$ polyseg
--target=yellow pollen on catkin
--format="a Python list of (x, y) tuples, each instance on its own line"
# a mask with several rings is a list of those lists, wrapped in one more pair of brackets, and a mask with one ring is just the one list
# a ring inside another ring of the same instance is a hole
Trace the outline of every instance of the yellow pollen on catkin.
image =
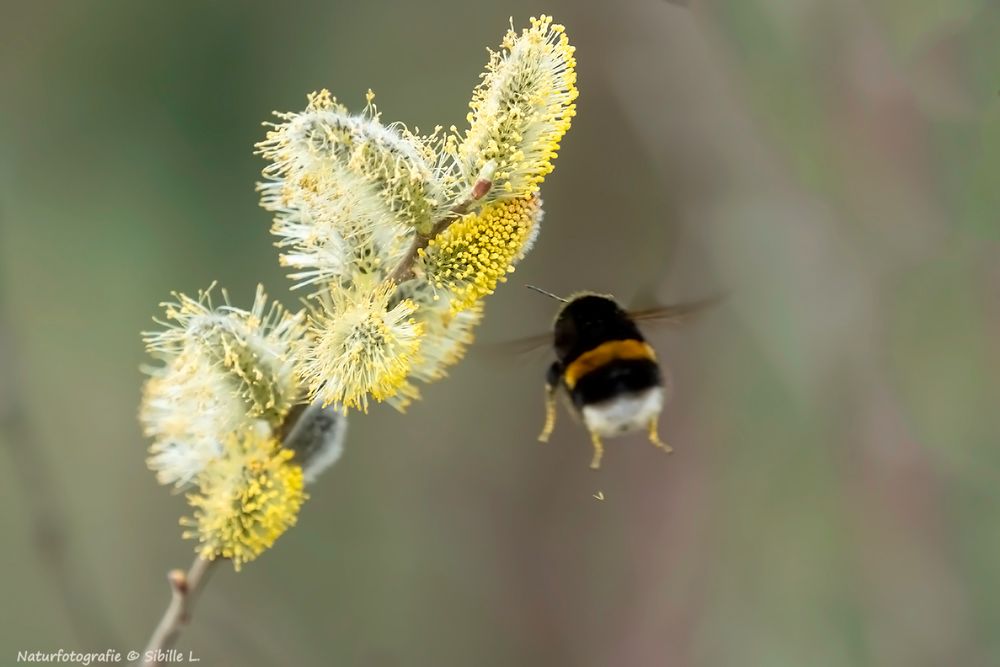
[(259, 418), (276, 427), (302, 395), (294, 369), (293, 350), (304, 333), (303, 313), (290, 314), (275, 302), (269, 302), (259, 286), (250, 311), (231, 306), (224, 291), (225, 305), (213, 306), (209, 288), (195, 298), (175, 293), (175, 301), (163, 304), (165, 311), (162, 330), (144, 333), (147, 350), (163, 364), (147, 371), (151, 376), (145, 385), (139, 415), (145, 434), (153, 439), (148, 462), (162, 484), (188, 485), (210, 458), (216, 456), (222, 439)]
[(369, 396), (380, 402), (406, 389), (405, 382), (418, 352), (424, 325), (412, 317), (417, 306), (410, 300), (403, 300), (391, 308), (387, 306), (396, 286), (387, 282), (366, 293), (361, 290), (332, 288), (326, 294), (321, 307), (312, 312), (310, 328), (311, 338), (305, 351), (300, 371), (308, 386), (310, 395), (326, 404), (335, 403), (367, 411)]
[[(441, 185), (435, 173), (434, 163), (437, 159), (434, 138), (417, 136), (399, 125), (387, 126), (382, 124), (373, 102), (374, 94), (369, 91), (365, 113), (353, 115), (324, 90), (310, 95), (308, 107), (302, 113), (276, 113), (279, 120), (256, 147), (261, 155), (271, 163), (262, 172), (269, 182), (260, 185), (262, 207), (277, 213), (274, 232), (290, 243), (315, 251), (297, 235), (296, 222), (303, 217), (333, 216), (332, 223), (345, 228), (356, 226), (355, 217), (361, 213), (376, 213), (404, 226), (429, 229), (441, 203)], [(329, 204), (346, 198), (345, 205), (331, 210)]]
[(553, 23), (550, 16), (531, 18), (531, 26), (518, 34), (511, 30), (505, 35), (500, 52), (492, 52), (483, 80), (473, 93), (468, 116), (470, 128), (455, 148), (457, 161), (470, 185), (487, 163), (494, 162), (493, 188), (486, 197), (487, 201), (535, 194), (546, 175), (552, 171), (562, 137), (569, 128), (574, 115), (577, 96), (574, 47), (570, 45), (563, 26)]
[(452, 307), (436, 308), (422, 308), (418, 313), (425, 325), (425, 333), (420, 350), (420, 357), (414, 365), (411, 375), (425, 382), (431, 382), (447, 376), (447, 369), (462, 359), (468, 347), (474, 341), (474, 331), (483, 318), (483, 304), (480, 300), (468, 308), (459, 312), (453, 312)]
[(303, 473), (301, 467), (292, 461), (293, 453), (280, 447), (267, 428), (251, 428), (240, 434), (235, 434), (225, 441), (222, 455), (198, 476), (199, 491), (188, 495), (188, 501), (194, 509), (194, 516), (182, 519), (181, 524), (189, 528), (183, 536), (199, 540), (198, 551), (203, 558), (212, 559), (220, 557), (230, 559), (237, 570), (272, 546), (279, 536), (295, 524), (300, 508), (307, 497), (303, 489)]
[(540, 207), (536, 196), (495, 202), (484, 206), (479, 212), (465, 216), (451, 225), (420, 252), (420, 263), (429, 281), (436, 287), (451, 293), (451, 312), (457, 313), (471, 308), (480, 300), (494, 291), (498, 283), (506, 281), (506, 274), (514, 270), (514, 264), (520, 257), (526, 244), (531, 239)]

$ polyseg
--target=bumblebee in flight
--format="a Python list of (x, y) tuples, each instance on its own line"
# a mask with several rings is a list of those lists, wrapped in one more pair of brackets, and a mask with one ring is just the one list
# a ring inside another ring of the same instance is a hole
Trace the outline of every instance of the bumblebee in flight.
[(599, 469), (604, 450), (602, 439), (624, 435), (645, 429), (652, 444), (669, 454), (673, 449), (658, 437), (658, 418), (666, 398), (664, 377), (655, 352), (640, 332), (637, 321), (679, 322), (718, 302), (716, 298), (630, 313), (623, 309), (611, 296), (583, 293), (564, 299), (529, 285), (533, 289), (564, 303), (554, 322), (552, 341), (556, 359), (549, 367), (546, 379), (546, 420), (539, 440), (547, 443), (555, 424), (557, 395), (562, 388), (590, 434), (593, 447), (592, 469)]

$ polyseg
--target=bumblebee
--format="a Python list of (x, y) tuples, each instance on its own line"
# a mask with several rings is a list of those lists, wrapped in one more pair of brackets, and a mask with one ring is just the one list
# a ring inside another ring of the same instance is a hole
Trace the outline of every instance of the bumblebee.
[(557, 396), (562, 388), (573, 410), (579, 415), (590, 435), (593, 448), (592, 469), (599, 469), (604, 451), (602, 438), (610, 438), (645, 430), (652, 445), (667, 453), (673, 449), (658, 436), (658, 419), (666, 398), (667, 388), (656, 353), (641, 333), (637, 320), (679, 322), (718, 302), (718, 298), (629, 313), (610, 296), (588, 293), (581, 293), (565, 299), (535, 287), (528, 287), (565, 303), (555, 318), (551, 339), (556, 359), (549, 367), (546, 378), (546, 419), (539, 441), (547, 442), (555, 426)]

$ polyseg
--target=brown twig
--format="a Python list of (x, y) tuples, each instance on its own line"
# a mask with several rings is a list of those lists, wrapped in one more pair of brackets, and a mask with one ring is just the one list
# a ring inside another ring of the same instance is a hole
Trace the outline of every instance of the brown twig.
[(198, 556), (186, 574), (183, 570), (173, 570), (167, 574), (172, 593), (171, 600), (160, 621), (153, 633), (141, 657), (141, 665), (160, 665), (165, 659), (164, 652), (175, 643), (182, 629), (190, 620), (191, 609), (197, 595), (203, 587), (216, 560), (209, 560)]
[[(221, 559), (209, 560), (198, 556), (186, 573), (182, 570), (171, 570), (167, 576), (172, 592), (171, 600), (161, 619), (152, 634), (138, 663), (144, 665), (158, 665), (165, 661), (171, 661), (171, 655), (165, 652), (175, 643), (182, 629), (190, 620), (191, 608), (196, 597), (204, 586), (214, 563)], [(303, 419), (316, 419), (316, 413), (310, 414), (309, 407), (297, 406), (287, 415), (281, 430), (283, 443), (291, 448), (301, 456), (307, 456), (303, 461), (304, 467), (309, 453), (315, 453), (301, 443), (301, 436), (297, 436), (295, 426)], [(319, 425), (317, 433), (319, 437), (327, 435), (328, 430)]]
[(442, 219), (435, 223), (429, 234), (417, 234), (403, 258), (390, 275), (389, 280), (399, 284), (414, 277), (414, 266), (421, 250), (427, 247), (431, 240), (443, 232), (454, 222), (469, 212), (473, 205), (484, 197), (490, 190), (492, 186), (492, 168), (483, 170), (466, 197), (452, 208)]

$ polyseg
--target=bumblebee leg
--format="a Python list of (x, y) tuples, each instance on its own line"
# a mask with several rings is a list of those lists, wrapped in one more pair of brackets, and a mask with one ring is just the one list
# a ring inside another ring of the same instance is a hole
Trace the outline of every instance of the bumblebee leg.
[(604, 450), (602, 441), (597, 433), (592, 431), (590, 432), (592, 445), (593, 445), (594, 452), (590, 467), (592, 469), (596, 470), (600, 468), (600, 464), (602, 459)]
[(673, 450), (671, 446), (661, 441), (658, 434), (658, 420), (654, 417), (650, 422), (648, 432), (650, 443), (654, 446), (665, 451), (665, 453), (671, 453)]
[(546, 415), (543, 429), (537, 439), (541, 442), (547, 442), (554, 428), (556, 417), (556, 395), (557, 387), (548, 383), (546, 386)]

